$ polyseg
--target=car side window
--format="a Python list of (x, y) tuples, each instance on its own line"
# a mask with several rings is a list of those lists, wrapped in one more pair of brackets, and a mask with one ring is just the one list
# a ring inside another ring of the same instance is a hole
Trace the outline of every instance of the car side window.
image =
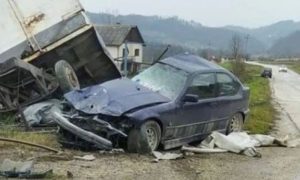
[(217, 73), (217, 77), (218, 91), (218, 96), (230, 96), (235, 95), (238, 91), (240, 87), (240, 84), (230, 76), (228, 74), (222, 73)]
[(205, 99), (215, 97), (215, 89), (216, 85), (215, 78), (215, 74), (213, 73), (207, 73), (205, 74), (200, 74), (195, 76), (191, 84), (188, 89), (186, 94), (191, 94), (198, 95), (199, 97), (199, 99)]

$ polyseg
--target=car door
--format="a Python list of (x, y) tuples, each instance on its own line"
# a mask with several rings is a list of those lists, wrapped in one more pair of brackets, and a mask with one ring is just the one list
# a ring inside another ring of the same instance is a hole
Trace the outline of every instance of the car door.
[[(174, 136), (177, 138), (183, 138), (183, 137), (187, 138), (203, 134), (210, 132), (214, 125), (209, 122), (212, 120), (212, 114), (216, 106), (215, 98), (216, 96), (216, 82), (215, 73), (202, 73), (194, 76), (182, 98), (177, 112), (178, 117), (176, 119), (173, 123)], [(197, 96), (196, 101), (192, 102), (184, 101), (184, 97), (187, 95), (192, 95)]]
[(218, 131), (219, 130), (223, 130), (225, 131), (227, 126), (227, 122), (233, 114), (233, 110), (237, 101), (241, 98), (238, 93), (241, 87), (240, 83), (237, 82), (233, 77), (226, 73), (218, 73), (216, 74), (217, 80), (217, 104), (216, 102), (217, 107), (215, 113), (213, 113), (213, 117), (212, 117), (214, 120), (219, 122), (217, 126)]

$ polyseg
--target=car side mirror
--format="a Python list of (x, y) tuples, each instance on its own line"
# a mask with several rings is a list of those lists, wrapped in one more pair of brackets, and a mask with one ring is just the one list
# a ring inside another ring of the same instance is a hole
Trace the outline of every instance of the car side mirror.
[(199, 96), (194, 94), (186, 94), (183, 98), (183, 102), (189, 102), (194, 103), (198, 102), (199, 98)]

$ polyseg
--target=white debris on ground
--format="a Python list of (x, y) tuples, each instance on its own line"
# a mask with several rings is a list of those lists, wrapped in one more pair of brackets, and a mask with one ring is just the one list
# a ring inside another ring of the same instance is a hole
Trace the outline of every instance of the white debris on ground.
[(94, 155), (85, 155), (83, 156), (74, 156), (74, 159), (86, 161), (94, 161), (96, 159)]
[(99, 154), (120, 154), (125, 153), (124, 149), (113, 149), (111, 150), (103, 150), (99, 151)]
[(183, 147), (181, 151), (187, 151), (197, 153), (219, 153), (230, 152), (239, 154), (243, 154), (247, 156), (254, 157), (261, 157), (261, 154), (257, 151), (256, 147), (269, 146), (274, 146), (274, 145), (292, 148), (300, 146), (300, 138), (289, 138), (288, 136), (282, 139), (278, 139), (274, 137), (267, 135), (259, 135), (261, 134), (254, 135), (250, 135), (245, 132), (235, 132), (228, 135), (227, 136), (218, 132), (213, 132), (210, 136), (205, 139), (198, 147)]
[(183, 154), (181, 153), (170, 153), (168, 152), (163, 154), (163, 153), (156, 151), (154, 151), (152, 152), (153, 156), (157, 159), (154, 159), (154, 162), (158, 162), (160, 160), (174, 160), (176, 159), (183, 158)]

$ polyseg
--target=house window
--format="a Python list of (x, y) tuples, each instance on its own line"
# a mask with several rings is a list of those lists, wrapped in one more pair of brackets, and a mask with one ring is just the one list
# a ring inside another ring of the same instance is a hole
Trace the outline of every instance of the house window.
[(135, 49), (135, 51), (134, 55), (136, 56), (140, 56), (140, 49)]

